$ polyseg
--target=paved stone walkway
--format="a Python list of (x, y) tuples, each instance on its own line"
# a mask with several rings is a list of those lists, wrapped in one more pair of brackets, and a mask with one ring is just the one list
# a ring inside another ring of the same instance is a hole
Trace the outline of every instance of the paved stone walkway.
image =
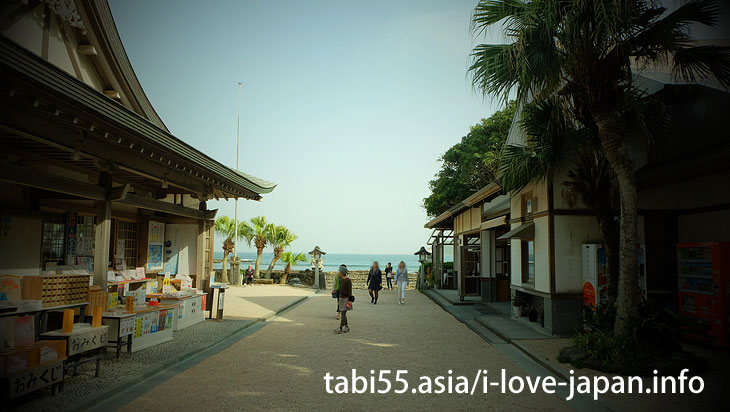
[[(366, 291), (356, 291), (355, 311), (350, 312), (351, 333), (339, 335), (331, 333), (335, 325), (335, 301), (326, 294), (319, 294), (268, 322), (265, 327), (157, 385), (151, 381), (148, 391), (135, 399), (120, 406), (120, 410), (132, 412), (170, 410), (247, 410), (287, 411), (294, 410), (371, 410), (376, 411), (427, 410), (458, 410), (543, 411), (572, 410), (570, 406), (556, 396), (543, 394), (524, 394), (478, 393), (473, 396), (452, 394), (428, 395), (411, 393), (410, 389), (419, 383), (419, 376), (447, 375), (451, 369), (453, 376), (464, 374), (471, 380), (479, 369), (487, 369), (496, 375), (501, 368), (507, 369), (509, 375), (524, 375), (528, 373), (425, 296), (416, 292), (408, 292), (405, 306), (396, 305), (396, 292), (383, 292), (378, 305), (371, 305)], [(325, 390), (324, 374), (350, 376), (354, 368), (361, 375), (369, 377), (370, 371), (408, 369), (409, 391), (403, 394), (328, 394)]]

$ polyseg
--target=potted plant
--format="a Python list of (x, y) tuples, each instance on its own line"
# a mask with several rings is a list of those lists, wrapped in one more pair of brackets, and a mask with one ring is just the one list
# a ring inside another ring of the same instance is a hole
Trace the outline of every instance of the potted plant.
[(522, 300), (515, 296), (512, 300), (513, 316), (518, 317), (522, 316), (522, 310), (523, 304)]

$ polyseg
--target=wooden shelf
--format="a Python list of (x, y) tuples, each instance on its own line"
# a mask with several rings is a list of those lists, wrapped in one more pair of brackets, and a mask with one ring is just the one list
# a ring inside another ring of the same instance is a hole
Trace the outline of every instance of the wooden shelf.
[(133, 279), (120, 281), (107, 281), (107, 286), (116, 286), (125, 284), (140, 283), (144, 283), (152, 281), (156, 281), (156, 279), (152, 278), (144, 278), (142, 279), (136, 279), (138, 280)]
[(6, 312), (0, 313), (0, 317), (16, 316), (23, 315), (33, 314), (43, 312), (58, 310), (63, 309), (67, 309), (87, 306), (90, 302), (77, 302), (79, 303), (68, 304), (49, 307), (44, 307), (40, 309), (28, 310), (22, 311)]

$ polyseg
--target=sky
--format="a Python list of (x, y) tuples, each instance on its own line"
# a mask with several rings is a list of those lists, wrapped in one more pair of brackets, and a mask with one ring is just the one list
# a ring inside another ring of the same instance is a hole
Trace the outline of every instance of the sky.
[[(429, 195), (428, 182), (440, 168), (439, 156), (469, 131), (469, 127), (500, 108), (500, 101), (484, 98), (472, 88), (467, 73), (470, 49), (484, 38), (474, 39), (469, 30), (470, 16), (476, 0), (339, 1), (167, 1), (109, 0), (115, 21), (128, 55), (150, 101), (173, 134), (226, 165), (235, 167), (238, 82), (242, 82), (240, 117), (240, 170), (279, 185), (260, 202), (239, 200), (239, 220), (264, 214), (270, 222), (287, 226), (298, 236), (292, 250), (306, 252), (318, 245), (329, 253), (413, 253), (426, 243), (430, 232), (422, 226), (428, 221), (421, 199)], [(209, 201), (208, 209), (219, 208), (218, 215), (234, 216), (234, 201)], [(241, 241), (239, 251), (251, 250)]]

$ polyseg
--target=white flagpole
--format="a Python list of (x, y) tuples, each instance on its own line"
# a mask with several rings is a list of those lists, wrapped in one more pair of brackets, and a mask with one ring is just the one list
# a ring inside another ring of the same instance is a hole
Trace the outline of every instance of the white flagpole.
[[(242, 83), (238, 81), (238, 102), (237, 125), (237, 130), (236, 153), (236, 171), (240, 170), (239, 169), (239, 157), (240, 135), (240, 105), (241, 89)], [(237, 252), (238, 240), (238, 199), (236, 196), (235, 202), (234, 223), (235, 227), (234, 250), (234, 259), (237, 259), (238, 255)]]

